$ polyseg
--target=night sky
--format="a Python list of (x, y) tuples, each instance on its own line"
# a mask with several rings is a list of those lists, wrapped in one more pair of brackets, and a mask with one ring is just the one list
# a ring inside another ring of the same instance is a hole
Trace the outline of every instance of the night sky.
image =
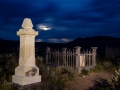
[[(68, 42), (77, 38), (80, 37), (84, 38), (85, 37), (100, 36), (98, 35), (107, 36), (120, 37), (120, 0), (0, 0), (0, 37), (1, 39), (12, 40), (19, 40), (19, 38), (16, 34), (16, 33), (21, 27), (24, 18), (31, 18), (32, 21), (34, 26), (33, 28), (37, 31), (39, 31), (39, 35), (36, 37), (36, 41), (39, 42)], [(46, 29), (42, 28), (41, 27), (46, 27), (44, 28)]]

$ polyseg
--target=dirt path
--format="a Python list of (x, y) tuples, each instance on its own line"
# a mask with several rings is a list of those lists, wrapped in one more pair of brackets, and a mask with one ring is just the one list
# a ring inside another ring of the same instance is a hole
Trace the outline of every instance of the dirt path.
[[(101, 84), (101, 82), (105, 82), (107, 80), (111, 78), (112, 74), (110, 73), (104, 72), (100, 72), (98, 73), (91, 73), (87, 76), (83, 77), (78, 77), (76, 82), (72, 81), (67, 82), (66, 85), (66, 89), (64, 90), (87, 90), (91, 87), (95, 87), (95, 84), (98, 83), (102, 85), (101, 86), (101, 88), (103, 83)], [(69, 89), (70, 86), (71, 89)], [(77, 89), (72, 89), (75, 88)], [(91, 88), (90, 90), (92, 90)]]

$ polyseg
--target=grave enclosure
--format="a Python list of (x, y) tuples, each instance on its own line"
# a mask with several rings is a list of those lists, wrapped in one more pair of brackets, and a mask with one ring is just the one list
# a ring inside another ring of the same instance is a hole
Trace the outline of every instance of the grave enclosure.
[(68, 68), (67, 67), (75, 68), (77, 69), (79, 73), (82, 71), (80, 70), (84, 68), (88, 70), (89, 70), (94, 67), (96, 66), (96, 53), (97, 47), (91, 47), (91, 50), (87, 51), (89, 50), (85, 51), (81, 51), (81, 47), (77, 46), (75, 48), (71, 50), (66, 48), (62, 48), (61, 50), (52, 50), (51, 48), (47, 47), (46, 52), (46, 64), (57, 67), (60, 66)]

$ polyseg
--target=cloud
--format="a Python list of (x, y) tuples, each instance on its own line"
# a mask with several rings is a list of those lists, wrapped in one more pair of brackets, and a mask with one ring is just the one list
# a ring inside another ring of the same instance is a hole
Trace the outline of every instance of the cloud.
[(51, 38), (53, 39), (48, 39), (49, 42), (56, 43), (60, 43), (61, 42), (60, 39), (59, 39)]
[[(0, 0), (0, 38), (10, 39), (9, 36), (12, 39), (17, 39), (16, 33), (21, 27), (22, 22), (24, 18), (31, 18), (32, 21), (34, 26), (34, 29), (39, 31), (40, 32), (38, 36), (37, 37), (42, 39), (42, 41), (46, 40), (50, 41), (63, 42), (67, 41), (67, 38), (74, 39), (78, 37), (85, 37), (97, 35), (105, 35), (118, 36), (120, 37), (119, 31), (120, 29), (119, 24), (120, 26), (120, 10), (119, 12), (120, 4), (120, 0), (82, 0), (38, 0), (32, 1), (34, 0), (29, 0), (29, 2), (22, 0)], [(43, 24), (45, 27), (43, 31), (39, 26)], [(46, 33), (44, 30), (47, 30)], [(3, 37), (3, 33), (4, 31), (4, 35)], [(52, 28), (49, 30), (47, 29)], [(47, 40), (50, 39), (51, 37), (51, 40)], [(66, 39), (63, 38), (65, 37)], [(54, 40), (57, 39), (59, 40)]]
[(35, 42), (42, 42), (42, 39), (36, 39)]
[(61, 39), (52, 38), (47, 40), (52, 43), (66, 43), (72, 41), (72, 39), (63, 38)]
[(53, 28), (46, 24), (38, 24), (37, 26), (37, 30), (38, 29), (46, 31), (51, 29)]
[(0, 16), (4, 17), (2, 18), (6, 18), (21, 17), (43, 17), (47, 15), (48, 14), (56, 12), (57, 9), (56, 4), (55, 4), (52, 2), (45, 2), (41, 0), (36, 0), (36, 2), (33, 2), (32, 0), (28, 2), (27, 1), (25, 2), (24, 0), (18, 1), (17, 2), (13, 0), (12, 1), (8, 1), (2, 0), (0, 2)]
[(65, 42), (69, 42), (73, 40), (65, 38), (64, 38), (60, 39)]

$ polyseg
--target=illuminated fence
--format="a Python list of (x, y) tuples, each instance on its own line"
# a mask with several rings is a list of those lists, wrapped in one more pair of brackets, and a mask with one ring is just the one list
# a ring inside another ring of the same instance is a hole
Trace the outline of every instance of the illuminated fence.
[(75, 67), (80, 68), (80, 67), (84, 68), (86, 67), (95, 66), (96, 64), (96, 53), (97, 47), (92, 47), (91, 50), (87, 51), (89, 50), (85, 51), (81, 51), (81, 47), (78, 46), (76, 47), (75, 48), (71, 50), (66, 48), (62, 48), (61, 50), (52, 50), (51, 48), (47, 47), (46, 52), (46, 64), (48, 64), (58, 66), (71, 67)]

